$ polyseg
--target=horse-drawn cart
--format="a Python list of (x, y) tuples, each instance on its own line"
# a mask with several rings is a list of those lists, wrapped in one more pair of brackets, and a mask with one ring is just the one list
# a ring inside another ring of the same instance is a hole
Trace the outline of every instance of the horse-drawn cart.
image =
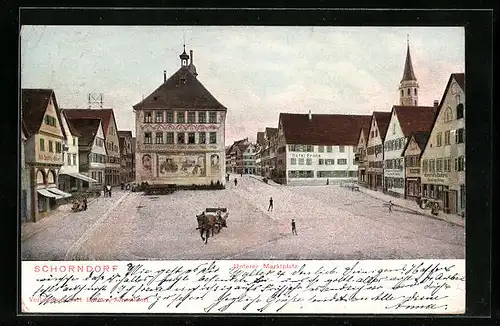
[[(206, 208), (201, 214), (197, 215), (196, 214), (198, 225), (197, 229), (201, 231), (200, 232), (201, 238), (207, 243), (209, 235), (209, 231), (211, 231), (213, 237), (214, 233), (218, 234), (222, 228), (227, 227), (227, 221), (229, 214), (228, 209), (219, 207), (217, 208), (210, 207), (212, 208)], [(205, 237), (202, 235), (205, 233)]]

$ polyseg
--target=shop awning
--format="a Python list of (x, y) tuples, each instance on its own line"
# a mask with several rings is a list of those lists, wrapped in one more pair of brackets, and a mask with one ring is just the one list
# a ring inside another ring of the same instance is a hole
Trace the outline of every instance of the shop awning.
[(62, 191), (57, 188), (48, 188), (47, 190), (50, 192), (55, 194), (56, 195), (61, 196), (61, 198), (67, 198), (73, 196), (70, 194)]
[(64, 198), (63, 196), (55, 194), (55, 193), (50, 192), (46, 189), (38, 189), (37, 192), (43, 196), (51, 198), (59, 199)]
[(88, 182), (92, 182), (97, 183), (98, 181), (87, 176), (79, 173), (61, 173), (67, 175), (68, 175), (75, 178)]

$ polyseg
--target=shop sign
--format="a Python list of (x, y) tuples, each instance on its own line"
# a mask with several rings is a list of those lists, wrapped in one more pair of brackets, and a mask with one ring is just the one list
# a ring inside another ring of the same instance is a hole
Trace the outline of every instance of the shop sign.
[(426, 173), (422, 175), (424, 176), (422, 177), (426, 178), (425, 183), (445, 183), (448, 177), (448, 174), (444, 173)]
[(61, 154), (55, 153), (38, 153), (38, 160), (41, 161), (48, 161), (52, 162), (61, 163), (62, 157), (61, 159)]
[(384, 172), (384, 176), (389, 177), (403, 177), (403, 171), (395, 169), (385, 169)]
[(420, 169), (416, 168), (418, 169), (409, 169), (408, 172), (412, 174), (420, 174)]
[(320, 158), (322, 157), (318, 154), (310, 153), (291, 153), (291, 157), (294, 158)]

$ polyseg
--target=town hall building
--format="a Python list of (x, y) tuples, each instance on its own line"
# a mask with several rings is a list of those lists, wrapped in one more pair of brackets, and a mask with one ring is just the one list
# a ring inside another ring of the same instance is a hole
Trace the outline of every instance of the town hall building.
[(175, 184), (179, 185), (206, 184), (219, 182), (225, 185), (225, 158), (225, 125), (227, 109), (207, 90), (199, 80), (193, 61), (193, 50), (189, 55), (184, 51), (180, 56), (181, 66), (168, 80), (164, 71), (164, 82), (147, 97), (133, 107), (136, 119), (136, 183), (146, 182), (151, 185)]

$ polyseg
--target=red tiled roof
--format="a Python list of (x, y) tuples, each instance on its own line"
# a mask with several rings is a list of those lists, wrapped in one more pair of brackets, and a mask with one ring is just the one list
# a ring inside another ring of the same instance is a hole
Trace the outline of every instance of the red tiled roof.
[(326, 114), (313, 114), (310, 121), (308, 114), (300, 114), (280, 113), (280, 119), (284, 134), (285, 140), (287, 144), (318, 145), (357, 145), (360, 127), (369, 125), (372, 116), (364, 115), (348, 115)]
[(66, 116), (72, 119), (89, 119), (98, 118), (102, 120), (103, 130), (106, 137), (111, 119), (115, 120), (115, 127), (116, 125), (116, 121), (114, 115), (113, 109), (64, 109)]
[(50, 98), (52, 99), (61, 128), (64, 137), (66, 137), (63, 127), (62, 129), (60, 111), (56, 99), (54, 91), (51, 89), (22, 89), (21, 100), (21, 117), (24, 122), (27, 134), (26, 136), (29, 137), (34, 134), (38, 133), (44, 117)]
[(415, 131), (417, 132), (412, 132), (409, 136), (409, 140), (406, 144), (402, 151), (401, 156), (405, 157), (405, 153), (412, 138), (414, 139), (421, 151), (420, 153), (423, 153), (423, 150), (427, 141), (430, 132), (426, 131)]
[[(380, 135), (382, 142), (385, 138), (388, 127), (391, 117), (391, 112), (375, 111), (374, 110), (373, 115), (373, 116), (376, 121)], [(370, 125), (370, 129), (369, 132), (371, 130), (371, 126)]]
[(463, 90), (465, 91), (465, 74), (463, 73), (453, 73), (451, 76), (454, 78), (462, 89)]
[(173, 74), (170, 78), (139, 103), (133, 106), (134, 110), (141, 109), (167, 108), (186, 109), (201, 109), (209, 111), (227, 111), (227, 108), (217, 101), (215, 98), (189, 70), (188, 67), (181, 67), (178, 71)]
[(395, 111), (403, 133), (406, 138), (413, 132), (420, 131), (429, 131), (431, 127), (437, 108), (432, 107), (414, 106), (392, 106)]
[(71, 121), (68, 117), (65, 112), (67, 110), (61, 109), (61, 111), (63, 115), (66, 120), (66, 122), (68, 126), (70, 132), (73, 136), (77, 137), (81, 137), (81, 134), (76, 129), (73, 125)]
[(73, 126), (80, 135), (79, 141), (79, 145), (86, 146), (91, 146), (93, 143), (96, 136), (98, 132), (98, 128), (101, 123), (101, 118), (70, 118), (68, 119)]

